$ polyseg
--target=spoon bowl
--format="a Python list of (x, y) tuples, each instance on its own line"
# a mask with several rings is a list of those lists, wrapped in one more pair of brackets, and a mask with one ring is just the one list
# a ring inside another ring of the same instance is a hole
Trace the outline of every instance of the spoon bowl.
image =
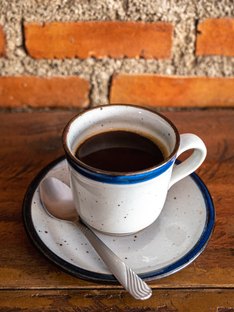
[(72, 194), (71, 189), (66, 184), (54, 177), (50, 177), (45, 179), (41, 182), (39, 187), (40, 197), (43, 206), (47, 212), (52, 216), (59, 219), (72, 222), (76, 222), (79, 218), (75, 208)]

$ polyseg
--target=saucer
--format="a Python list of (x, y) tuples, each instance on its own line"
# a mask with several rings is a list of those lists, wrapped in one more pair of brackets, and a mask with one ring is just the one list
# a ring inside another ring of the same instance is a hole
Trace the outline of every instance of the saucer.
[[(143, 279), (150, 280), (161, 278), (174, 273), (184, 268), (197, 258), (205, 248), (214, 228), (215, 214), (213, 203), (208, 190), (199, 177), (194, 173), (174, 185), (169, 191), (165, 205), (159, 217), (152, 225), (138, 233), (126, 236), (112, 236), (94, 231), (100, 238)], [(97, 281), (117, 282), (115, 278), (111, 273), (79, 229), (72, 223), (55, 219), (48, 215), (43, 208), (40, 201), (38, 187), (43, 177), (54, 176), (69, 184), (67, 164), (65, 158), (60, 158), (47, 166), (37, 175), (28, 188), (23, 205), (23, 213), (24, 223), (27, 233), (39, 250), (54, 263), (67, 272), (81, 278)]]

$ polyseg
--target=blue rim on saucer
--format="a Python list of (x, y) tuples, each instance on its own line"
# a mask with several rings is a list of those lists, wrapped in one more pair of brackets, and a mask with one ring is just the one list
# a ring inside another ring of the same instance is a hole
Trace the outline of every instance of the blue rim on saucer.
[[(24, 225), (28, 235), (36, 247), (50, 260), (66, 272), (80, 278), (96, 281), (105, 282), (118, 282), (112, 274), (106, 274), (85, 269), (66, 261), (59, 256), (48, 247), (38, 234), (32, 218), (32, 205), (33, 197), (42, 179), (57, 165), (65, 161), (65, 157), (61, 157), (54, 161), (41, 170), (28, 187), (23, 203), (23, 209), (22, 209)], [(197, 174), (193, 173), (190, 176), (199, 189), (204, 200), (206, 212), (206, 218), (203, 230), (199, 238), (191, 249), (184, 255), (175, 261), (158, 269), (144, 273), (139, 273), (139, 276), (145, 280), (152, 280), (168, 276), (184, 268), (196, 259), (202, 252), (205, 248), (213, 232), (215, 221), (215, 211), (212, 199), (207, 188)]]

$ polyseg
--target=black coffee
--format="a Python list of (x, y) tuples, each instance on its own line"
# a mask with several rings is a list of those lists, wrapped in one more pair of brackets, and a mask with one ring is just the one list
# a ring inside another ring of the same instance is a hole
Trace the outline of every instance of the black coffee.
[(121, 130), (117, 131), (110, 131), (95, 135), (89, 138), (79, 146), (75, 154), (77, 158), (86, 164), (95, 168), (107, 171), (122, 172), (132, 172), (146, 169), (157, 165), (162, 162), (165, 158), (160, 148), (156, 143), (145, 137), (136, 133)]

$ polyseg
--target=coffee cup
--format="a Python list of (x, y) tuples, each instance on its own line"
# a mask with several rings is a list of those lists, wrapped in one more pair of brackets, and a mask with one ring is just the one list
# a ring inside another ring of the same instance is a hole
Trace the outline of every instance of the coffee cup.
[[(164, 116), (152, 110), (138, 106), (120, 104), (118, 105), (108, 105), (96, 107), (83, 112), (74, 117), (66, 126), (63, 133), (63, 144), (69, 169), (70, 183), (76, 209), (82, 221), (92, 228), (108, 234), (119, 235), (128, 235), (139, 231), (147, 227), (157, 219), (163, 208), (170, 187), (196, 170), (202, 163), (206, 156), (206, 147), (204, 143), (197, 135), (189, 133), (180, 135), (174, 124)], [(191, 155), (179, 164), (174, 164), (178, 156), (188, 150), (193, 150)]]

